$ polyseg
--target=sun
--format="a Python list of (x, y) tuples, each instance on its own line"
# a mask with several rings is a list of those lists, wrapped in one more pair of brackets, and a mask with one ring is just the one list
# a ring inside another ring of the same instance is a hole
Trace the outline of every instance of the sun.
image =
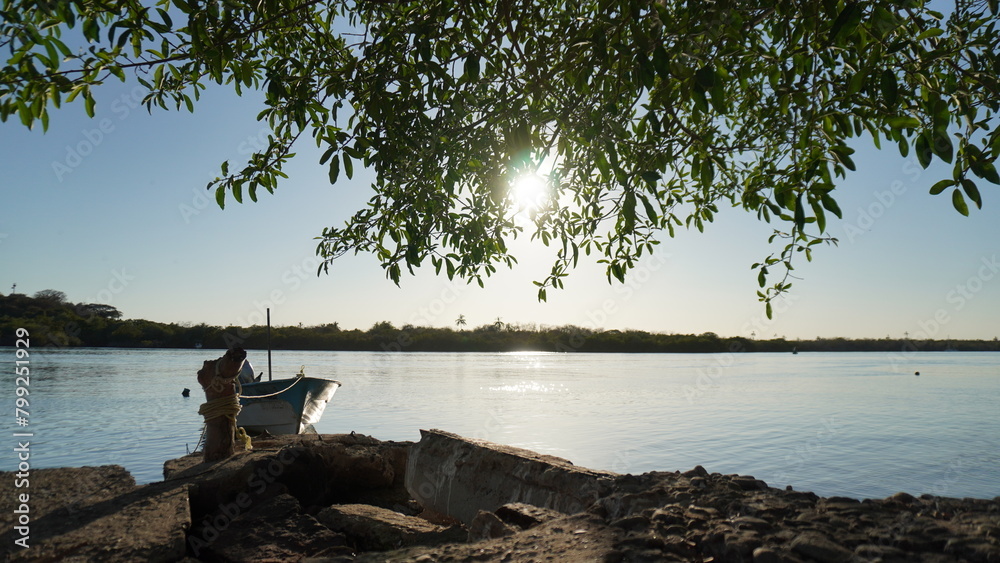
[(522, 210), (535, 211), (546, 207), (550, 196), (549, 190), (546, 181), (542, 176), (532, 173), (527, 173), (518, 176), (512, 181), (510, 193), (512, 201), (518, 211)]

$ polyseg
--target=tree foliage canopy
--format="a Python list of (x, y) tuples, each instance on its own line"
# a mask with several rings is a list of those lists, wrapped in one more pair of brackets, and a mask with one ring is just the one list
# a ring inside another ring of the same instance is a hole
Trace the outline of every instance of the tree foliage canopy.
[[(499, 265), (515, 263), (507, 244), (522, 233), (554, 247), (556, 260), (538, 290), (559, 286), (583, 253), (606, 264), (608, 278), (622, 280), (638, 259), (677, 227), (704, 229), (724, 204), (740, 207), (775, 226), (776, 251), (755, 265), (764, 302), (786, 289), (793, 258), (829, 238), (827, 216), (841, 216), (834, 187), (855, 166), (851, 156), (860, 142), (894, 146), (904, 157), (913, 152), (925, 168), (936, 158), (951, 165), (953, 172), (933, 185), (932, 193), (948, 192), (958, 213), (969, 214), (969, 202), (981, 207), (983, 181), (998, 184), (1000, 69), (997, 1), (956, 0), (943, 14), (920, 0), (899, 2), (826, 0), (765, 2), (645, 0), (482, 1), (274, 0), (136, 0), (3, 0), (0, 44), (8, 58), (0, 71), (0, 117), (48, 127), (49, 109), (80, 98), (91, 116), (95, 108), (94, 87), (111, 78), (125, 80), (130, 71), (147, 90), (146, 105), (191, 109), (209, 83), (263, 91), (267, 100), (258, 118), (272, 128), (269, 146), (232, 169), (227, 161), (212, 184), (219, 204), (276, 190), (295, 143), (306, 134), (321, 148), (331, 183), (352, 178), (356, 165), (374, 171), (371, 201), (345, 224), (323, 229), (318, 249), (326, 263), (348, 252), (372, 252), (397, 284), (403, 271), (430, 262), (436, 271), (480, 282)], [(547, 179), (548, 192), (527, 209), (519, 209), (510, 191), (515, 177), (535, 173)], [(527, 234), (516, 213), (531, 217)]]

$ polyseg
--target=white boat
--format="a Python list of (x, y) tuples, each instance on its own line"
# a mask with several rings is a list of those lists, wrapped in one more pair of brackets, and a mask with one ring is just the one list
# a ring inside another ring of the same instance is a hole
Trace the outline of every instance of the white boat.
[(273, 435), (284, 434), (297, 434), (305, 432), (321, 418), (326, 406), (342, 383), (331, 379), (308, 377), (303, 375), (291, 378), (243, 383), (240, 395), (241, 410), (237, 417), (237, 426), (242, 427), (251, 435), (258, 435), (266, 432)]
[(249, 361), (245, 361), (238, 377), (240, 382), (239, 399), (242, 408), (237, 416), (236, 424), (250, 435), (259, 435), (266, 432), (273, 435), (286, 434), (298, 434), (306, 432), (321, 418), (328, 403), (341, 385), (339, 381), (323, 378), (305, 377), (303, 366), (294, 378), (271, 380), (270, 308), (267, 312), (268, 370), (268, 381), (261, 381), (262, 373), (255, 377), (254, 370)]

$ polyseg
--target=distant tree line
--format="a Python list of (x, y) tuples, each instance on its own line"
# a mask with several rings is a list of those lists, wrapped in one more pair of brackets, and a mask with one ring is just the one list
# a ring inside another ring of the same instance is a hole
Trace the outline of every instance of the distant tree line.
[[(341, 329), (337, 322), (313, 326), (284, 326), (271, 328), (271, 347), (276, 350), (497, 352), (514, 351), (666, 353), (760, 352), (905, 351), (1000, 351), (998, 340), (942, 340), (817, 338), (813, 340), (762, 339), (739, 337), (723, 337), (711, 332), (696, 335), (653, 333), (635, 330), (605, 330), (575, 326), (543, 327), (505, 323), (498, 319), (491, 323), (465, 330), (407, 325), (397, 327), (386, 321), (375, 323), (370, 329)], [(223, 349), (236, 345), (258, 350), (267, 347), (267, 329), (262, 326), (242, 327), (163, 323), (138, 319), (123, 319), (120, 311), (111, 305), (67, 302), (64, 292), (44, 289), (33, 296), (21, 294), (0, 295), (0, 346), (14, 346), (16, 328), (25, 328), (30, 331), (32, 348), (49, 346), (56, 347), (202, 348)], [(463, 314), (455, 324), (463, 328), (467, 324)]]

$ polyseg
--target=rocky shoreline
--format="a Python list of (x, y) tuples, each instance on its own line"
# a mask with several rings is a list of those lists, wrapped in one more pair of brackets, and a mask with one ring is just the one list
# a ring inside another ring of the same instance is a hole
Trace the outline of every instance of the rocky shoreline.
[[(298, 436), (254, 440), (254, 450), (208, 465), (196, 455), (166, 462), (163, 481), (140, 486), (119, 466), (33, 470), (28, 488), (15, 488), (14, 472), (0, 476), (3, 499), (1, 555), (8, 561), (303, 561), (320, 562), (545, 561), (658, 562), (662, 561), (788, 563), (868, 561), (901, 562), (1000, 562), (1000, 499), (958, 499), (901, 493), (882, 499), (822, 498), (808, 492), (772, 488), (751, 476), (711, 474), (700, 466), (688, 471), (623, 475), (577, 467), (566, 460), (434, 430), (423, 432), (420, 442), (388, 442), (357, 434)], [(14, 529), (27, 521), (27, 550), (14, 542), (26, 531)], [(18, 502), (27, 491), (29, 503)]]

